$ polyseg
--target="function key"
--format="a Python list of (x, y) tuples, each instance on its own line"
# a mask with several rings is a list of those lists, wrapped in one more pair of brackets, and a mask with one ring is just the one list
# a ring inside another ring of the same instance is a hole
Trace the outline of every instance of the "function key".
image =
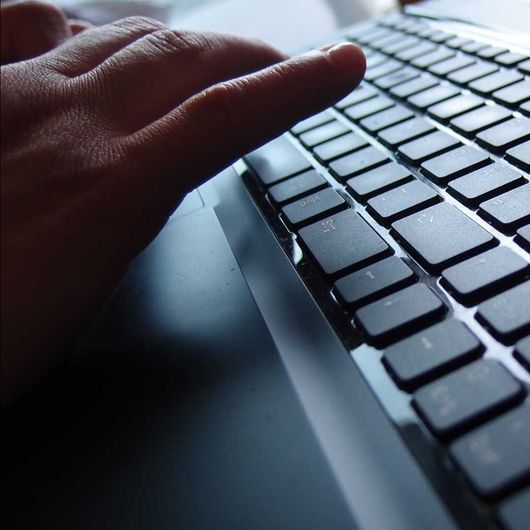
[(507, 160), (513, 164), (520, 167), (525, 170), (530, 172), (530, 140), (529, 140), (521, 144), (508, 150), (506, 154)]
[(500, 230), (506, 232), (511, 233), (530, 222), (530, 182), (480, 204), (478, 213)]
[(316, 127), (330, 122), (334, 120), (334, 118), (332, 114), (326, 110), (312, 116), (300, 122), (291, 129), (291, 132), (296, 135), (298, 135)]
[(488, 127), (495, 125), (511, 117), (511, 113), (507, 110), (500, 106), (494, 105), (486, 105), (466, 113), (460, 116), (451, 119), (450, 124), (453, 128), (462, 134), (467, 135), (473, 135)]
[(411, 163), (418, 164), (427, 159), (436, 155), (447, 151), (459, 145), (462, 145), (460, 141), (454, 137), (442, 131), (437, 131), (402, 145), (397, 149), (401, 156)]
[(338, 121), (333, 121), (312, 129), (300, 135), (299, 139), (305, 146), (310, 148), (329, 140), (347, 133), (351, 130), (342, 123)]
[(395, 187), (400, 184), (411, 180), (412, 176), (408, 169), (394, 162), (391, 162), (372, 170), (368, 171), (349, 180), (347, 183), (353, 194), (357, 199), (363, 202), (368, 198), (372, 197)]
[(316, 146), (313, 150), (315, 156), (322, 161), (326, 162), (347, 154), (368, 145), (367, 141), (356, 133), (350, 132), (344, 135)]
[(388, 161), (388, 157), (381, 151), (373, 146), (369, 146), (331, 162), (329, 166), (334, 175), (340, 178), (346, 178), (379, 166)]
[(494, 60), (498, 63), (505, 66), (512, 66), (517, 64), (529, 58), (528, 56), (520, 53), (514, 52), (507, 52), (502, 54), (495, 56)]
[(524, 365), (529, 372), (530, 370), (530, 336), (520, 340), (515, 346), (515, 355), (518, 360)]
[(509, 51), (504, 48), (492, 46), (488, 46), (488, 47), (482, 49), (477, 52), (477, 56), (488, 59), (492, 59), (497, 56), (505, 53)]
[(346, 204), (343, 198), (334, 189), (328, 188), (309, 195), (290, 203), (283, 207), (282, 211), (290, 225), (297, 226), (311, 222), (345, 208)]
[(385, 129), (379, 132), (378, 136), (381, 141), (393, 149), (399, 145), (424, 135), (436, 129), (432, 123), (422, 118), (414, 118), (405, 122)]
[(367, 100), (377, 96), (377, 92), (370, 88), (361, 85), (344, 98), (338, 102), (335, 106), (339, 109), (343, 109), (350, 106)]
[(497, 90), (522, 80), (523, 76), (519, 73), (511, 70), (503, 70), (480, 78), (468, 84), (470, 89), (485, 95), (490, 94)]
[(319, 174), (314, 170), (310, 170), (306, 172), (275, 185), (269, 188), (268, 192), (273, 201), (277, 204), (282, 204), (327, 186), (327, 181)]
[(523, 118), (514, 118), (487, 129), (477, 134), (477, 141), (494, 152), (501, 152), (530, 138), (530, 120)]

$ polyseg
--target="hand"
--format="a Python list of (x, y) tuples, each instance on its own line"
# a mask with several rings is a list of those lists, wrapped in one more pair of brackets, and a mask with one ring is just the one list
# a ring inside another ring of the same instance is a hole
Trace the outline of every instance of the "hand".
[(223, 34), (171, 31), (156, 21), (143, 18), (129, 18), (66, 38), (58, 47), (33, 59), (1, 67), (2, 231), (2, 394), (8, 401), (42, 373), (73, 341), (115, 286), (131, 260), (154, 238), (185, 194), (244, 154), (311, 114), (320, 111), (348, 93), (358, 84), (366, 68), (363, 53), (351, 43), (289, 59), (264, 44)]

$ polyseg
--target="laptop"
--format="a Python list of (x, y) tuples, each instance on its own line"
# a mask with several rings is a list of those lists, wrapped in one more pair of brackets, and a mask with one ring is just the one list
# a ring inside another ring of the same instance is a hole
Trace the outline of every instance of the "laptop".
[(189, 195), (157, 239), (142, 253), (77, 348), (55, 373), (12, 411), (6, 421), (4, 518), (7, 528), (324, 530), (485, 529), (526, 530), (530, 528), (530, 37), (530, 3), (519, 0), (454, 2), (430, 1), (344, 30), (336, 37), (361, 44), (367, 56), (368, 71), (362, 84), (335, 106), (309, 118), (241, 160)]

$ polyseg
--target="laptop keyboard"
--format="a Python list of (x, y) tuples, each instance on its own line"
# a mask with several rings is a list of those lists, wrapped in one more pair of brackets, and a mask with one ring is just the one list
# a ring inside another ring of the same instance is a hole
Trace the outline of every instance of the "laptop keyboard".
[[(243, 174), (249, 189), (328, 318), (354, 356), (361, 336), (368, 366), (375, 363), (374, 391), (383, 376), (396, 390), (396, 399), (404, 399), (426, 437), (439, 447), (440, 467), (457, 477), (455, 483), (471, 490), (473, 507), (495, 525), (515, 529), (530, 527), (530, 330), (530, 54), (447, 32), (425, 19), (401, 15), (352, 30), (346, 37), (362, 46), (367, 57), (367, 73), (361, 85), (332, 108), (302, 121), (288, 133), (245, 157), (247, 171)], [(421, 465), (428, 468), (420, 451), (415, 450)]]

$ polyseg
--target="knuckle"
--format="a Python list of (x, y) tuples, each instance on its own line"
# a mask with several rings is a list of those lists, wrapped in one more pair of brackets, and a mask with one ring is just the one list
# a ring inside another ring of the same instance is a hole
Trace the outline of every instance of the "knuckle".
[(184, 55), (194, 57), (209, 49), (208, 43), (206, 39), (200, 35), (196, 33), (180, 31), (175, 31), (168, 29), (163, 29), (152, 33), (144, 37), (144, 41), (153, 48), (156, 53), (160, 53), (164, 55)]
[(167, 27), (162, 23), (152, 18), (141, 16), (131, 16), (119, 20), (111, 24), (115, 27), (131, 35), (141, 35), (165, 29)]

